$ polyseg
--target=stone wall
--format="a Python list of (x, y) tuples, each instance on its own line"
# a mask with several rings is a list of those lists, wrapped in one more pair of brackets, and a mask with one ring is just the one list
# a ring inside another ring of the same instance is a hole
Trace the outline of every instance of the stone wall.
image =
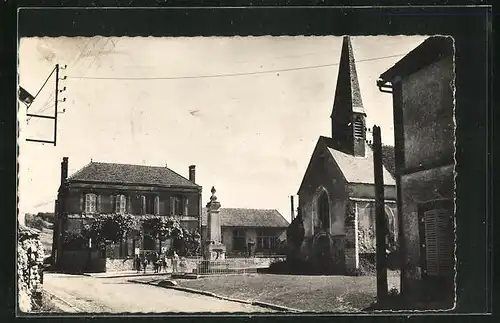
[(44, 254), (43, 247), (36, 230), (30, 229), (22, 225), (19, 225), (18, 234), (18, 244), (17, 248), (18, 254), (17, 273), (18, 277), (18, 304), (20, 312), (31, 312), (35, 304), (41, 301), (41, 298), (43, 290), (42, 281), (43, 283), (43, 262)]
[(359, 245), (357, 232), (358, 230), (358, 223), (357, 214), (355, 210), (355, 203), (349, 200), (348, 205), (346, 210), (345, 221), (345, 266), (347, 274), (353, 274), (359, 267)]
[(112, 272), (129, 271), (134, 270), (134, 260), (130, 258), (128, 259), (112, 259), (108, 258), (107, 260), (106, 258), (106, 272)]

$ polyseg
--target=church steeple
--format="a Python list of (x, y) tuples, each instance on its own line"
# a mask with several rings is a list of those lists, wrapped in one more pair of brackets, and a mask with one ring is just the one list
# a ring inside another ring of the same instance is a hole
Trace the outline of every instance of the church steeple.
[(337, 143), (339, 151), (340, 150), (351, 155), (365, 157), (365, 140), (366, 136), (365, 123), (366, 114), (363, 107), (356, 70), (354, 57), (351, 42), (349, 36), (344, 36), (343, 40), (334, 102), (331, 116), (332, 126), (332, 139)]

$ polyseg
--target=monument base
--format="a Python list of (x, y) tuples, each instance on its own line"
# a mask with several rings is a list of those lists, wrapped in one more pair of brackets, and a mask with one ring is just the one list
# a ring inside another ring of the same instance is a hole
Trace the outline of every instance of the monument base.
[(211, 243), (206, 245), (205, 250), (205, 260), (212, 261), (225, 260), (226, 248), (224, 244), (218, 243)]

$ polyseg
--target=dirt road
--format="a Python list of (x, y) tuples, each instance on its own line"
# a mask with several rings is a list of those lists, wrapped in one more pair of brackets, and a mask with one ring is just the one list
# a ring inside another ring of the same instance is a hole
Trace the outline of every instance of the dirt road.
[(270, 310), (256, 306), (217, 299), (207, 296), (193, 294), (175, 290), (127, 282), (127, 278), (99, 278), (76, 275), (46, 273), (44, 277), (44, 287), (46, 291), (67, 303), (75, 312), (102, 313), (128, 313), (203, 312), (269, 312)]

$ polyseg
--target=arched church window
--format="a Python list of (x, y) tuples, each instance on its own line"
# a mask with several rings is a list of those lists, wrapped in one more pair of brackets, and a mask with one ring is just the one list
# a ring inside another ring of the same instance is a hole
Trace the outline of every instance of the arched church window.
[(386, 226), (386, 244), (388, 248), (393, 248), (395, 245), (396, 239), (395, 220), (393, 212), (387, 206), (385, 209), (385, 216), (386, 222), (385, 220)]
[(326, 192), (322, 192), (318, 200), (318, 213), (321, 224), (321, 228), (325, 231), (329, 231), (330, 223), (329, 204), (328, 197)]
[(354, 128), (354, 137), (359, 139), (363, 139), (364, 137), (364, 126), (363, 122), (362, 117), (358, 116), (354, 118), (353, 126)]

